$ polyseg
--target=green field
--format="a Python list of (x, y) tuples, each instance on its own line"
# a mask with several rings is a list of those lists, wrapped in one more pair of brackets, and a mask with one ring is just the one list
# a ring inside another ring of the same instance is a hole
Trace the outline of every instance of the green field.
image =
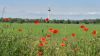
[[(21, 24), (15, 23), (0, 23), (0, 56), (100, 56), (100, 25), (98, 24), (86, 24), (88, 25), (82, 24), (85, 25), (89, 30), (86, 32), (84, 31), (80, 28), (81, 24), (48, 24), (50, 23), (46, 24), (47, 23), (43, 24), (36, 25), (33, 23), (34, 24), (30, 23), (25, 23)], [(46, 39), (47, 42), (46, 42), (44, 46), (40, 47), (39, 45), (41, 41), (40, 38), (46, 38)], [(50, 32), (49, 31), (50, 28), (57, 29), (58, 31), (57, 35)], [(93, 30), (96, 30), (97, 32), (96, 36), (93, 36), (92, 33)], [(52, 37), (47, 38), (46, 37), (48, 33)], [(74, 33), (77, 35), (74, 37), (72, 37), (72, 33)], [(61, 39), (66, 38), (68, 39), (65, 41)], [(66, 44), (63, 46), (61, 46), (62, 43)]]

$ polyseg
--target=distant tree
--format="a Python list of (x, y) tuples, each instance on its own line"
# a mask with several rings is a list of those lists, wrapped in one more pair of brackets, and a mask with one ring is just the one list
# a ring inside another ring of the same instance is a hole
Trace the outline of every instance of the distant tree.
[[(48, 22), (44, 22), (46, 21), (42, 18), (38, 19), (28, 19), (16, 18), (9, 18), (12, 20), (6, 22), (15, 23), (32, 23), (36, 20), (37, 20), (41, 23), (60, 23), (64, 24), (62, 23), (67, 24), (81, 24), (85, 23), (86, 24), (91, 24), (89, 23), (94, 24), (99, 24), (100, 23), (100, 19), (99, 18), (94, 20), (94, 19), (89, 20), (91, 19), (85, 20), (68, 20), (70, 19), (66, 20), (56, 20), (58, 19), (49, 20)], [(5, 22), (2, 17), (1, 19), (0, 17), (0, 22)]]
[(95, 23), (96, 21), (96, 24), (100, 23), (100, 19), (96, 19)]
[(83, 23), (88, 24), (89, 24), (89, 21), (88, 20), (84, 20)]
[(68, 19), (67, 22), (69, 24), (71, 24), (71, 20)]
[(64, 20), (59, 20), (59, 23), (64, 23)]
[(3, 22), (3, 18), (0, 18), (0, 22)]
[(81, 22), (77, 21), (76, 20), (76, 24), (79, 24)]

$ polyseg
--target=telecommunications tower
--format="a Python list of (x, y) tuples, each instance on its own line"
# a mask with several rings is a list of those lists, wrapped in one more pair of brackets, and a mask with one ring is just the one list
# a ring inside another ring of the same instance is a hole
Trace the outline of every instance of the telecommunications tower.
[(51, 11), (50, 7), (48, 10), (48, 17), (50, 20)]
[(2, 14), (1, 18), (3, 19), (6, 7), (4, 7), (2, 11)]

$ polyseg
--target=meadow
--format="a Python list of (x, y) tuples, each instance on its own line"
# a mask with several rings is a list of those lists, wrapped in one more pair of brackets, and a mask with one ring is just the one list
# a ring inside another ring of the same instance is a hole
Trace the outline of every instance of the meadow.
[[(98, 24), (58, 24), (42, 23), (38, 24), (30, 23), (22, 23), (24, 24), (16, 23), (0, 23), (0, 56), (100, 56), (100, 25)], [(85, 26), (85, 30), (84, 28)]]

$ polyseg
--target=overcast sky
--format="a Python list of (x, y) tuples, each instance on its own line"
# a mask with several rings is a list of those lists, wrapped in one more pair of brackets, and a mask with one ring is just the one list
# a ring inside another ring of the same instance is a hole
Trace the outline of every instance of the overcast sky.
[(0, 0), (0, 18), (2, 15), (2, 11), (5, 6), (6, 9), (5, 10), (4, 17), (11, 17), (26, 18), (30, 18), (34, 19), (35, 18), (39, 18), (43, 17), (44, 18), (48, 17), (48, 9), (50, 6), (51, 10), (51, 19), (55, 19), (53, 18), (60, 19), (65, 19), (67, 18), (75, 20), (76, 19), (87, 19), (87, 18), (91, 19), (96, 18), (100, 18), (100, 0)]

